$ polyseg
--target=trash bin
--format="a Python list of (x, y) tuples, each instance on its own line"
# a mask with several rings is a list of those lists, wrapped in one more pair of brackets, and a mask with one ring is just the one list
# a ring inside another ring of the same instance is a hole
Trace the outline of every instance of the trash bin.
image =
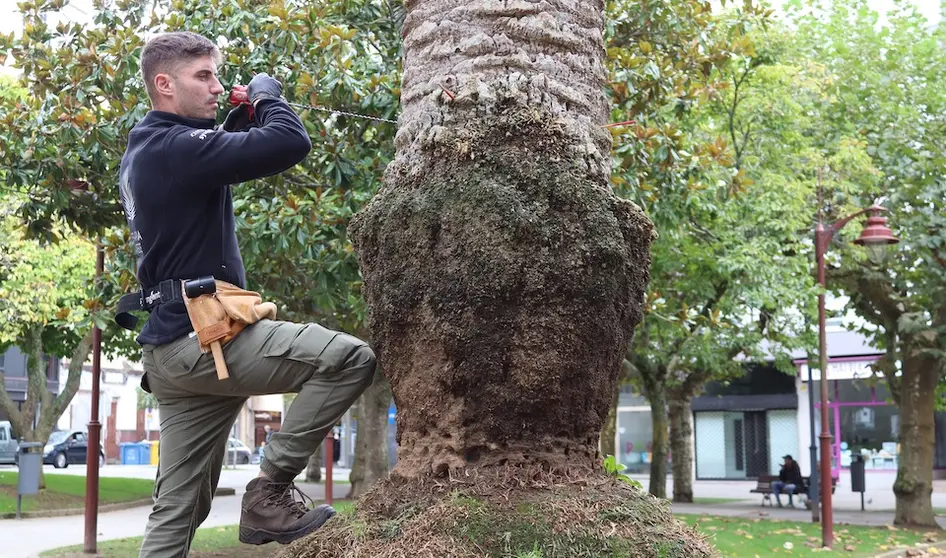
[(120, 443), (121, 465), (137, 465), (142, 464), (141, 457), (141, 453), (137, 443)]
[(19, 454), (18, 459), (19, 466), (17, 490), (17, 505), (16, 518), (19, 519), (21, 514), (21, 504), (23, 495), (33, 495), (38, 494), (40, 475), (42, 467), (42, 449), (44, 444), (40, 442), (21, 442), (18, 449)]
[(863, 455), (856, 455), (850, 465), (850, 472), (852, 492), (861, 492), (861, 508), (863, 512), (865, 508), (864, 503), (864, 493), (866, 489), (865, 467), (865, 463)]
[(159, 441), (151, 441), (149, 451), (149, 463), (154, 466), (158, 465), (159, 461)]

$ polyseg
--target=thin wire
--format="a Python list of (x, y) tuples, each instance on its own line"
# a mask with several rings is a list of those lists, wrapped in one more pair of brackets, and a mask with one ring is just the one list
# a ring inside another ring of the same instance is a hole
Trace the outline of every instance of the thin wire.
[(296, 103), (292, 102), (288, 102), (289, 105), (299, 108), (316, 110), (328, 113), (354, 117), (373, 121), (398, 124), (397, 120), (388, 119), (379, 117), (344, 111), (311, 105)]

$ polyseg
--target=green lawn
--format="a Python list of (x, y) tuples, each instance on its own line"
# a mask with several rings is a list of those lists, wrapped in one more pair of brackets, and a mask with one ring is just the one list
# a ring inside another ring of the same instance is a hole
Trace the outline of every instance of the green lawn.
[[(213, 557), (242, 558), (270, 557), (280, 546), (274, 543), (261, 546), (242, 545), (238, 537), (238, 526), (232, 525), (223, 527), (201, 528), (196, 531), (189, 558), (209, 558)], [(125, 558), (131, 556), (137, 556), (143, 537), (122, 538), (98, 543), (95, 557), (108, 558)], [(82, 544), (48, 551), (41, 553), (42, 557), (67, 558), (92, 558), (87, 554), (82, 554)], [(351, 501), (335, 501), (332, 506), (340, 513), (350, 513), (353, 509)]]
[[(724, 557), (757, 557), (810, 555), (813, 549), (821, 547), (821, 525), (805, 522), (795, 522), (728, 517), (687, 515), (679, 514), (678, 517), (708, 535)], [(927, 542), (928, 533), (898, 529), (893, 527), (868, 527), (836, 525), (834, 550), (848, 557), (869, 557), (881, 552), (904, 546), (912, 546), (918, 542)]]
[[(54, 510), (63, 509), (84, 508), (84, 503), (86, 476), (45, 474), (46, 490), (35, 496), (24, 496), (22, 510), (27, 511)], [(153, 480), (105, 477), (100, 477), (99, 500), (100, 504), (106, 504), (147, 499), (151, 497), (154, 485)], [(1, 472), (0, 477), (0, 515), (16, 512), (16, 485), (18, 476), (17, 472)]]
[[(708, 535), (724, 557), (744, 558), (809, 555), (821, 544), (821, 526), (807, 522), (796, 522), (680, 514), (679, 518)], [(838, 525), (835, 529), (835, 552), (851, 558), (867, 558), (881, 552), (922, 542), (933, 542), (928, 533), (886, 527), (876, 528)], [(271, 544), (258, 547), (241, 544), (238, 539), (238, 527), (234, 526), (198, 529), (192, 547), (191, 558), (260, 558), (272, 555), (277, 545)], [(98, 546), (98, 557), (119, 558), (137, 555), (142, 537), (102, 541)], [(55, 558), (92, 558), (81, 553), (82, 549), (81, 545), (43, 552), (41, 556)], [(339, 513), (350, 513), (354, 510), (351, 501), (338, 501), (333, 505)]]

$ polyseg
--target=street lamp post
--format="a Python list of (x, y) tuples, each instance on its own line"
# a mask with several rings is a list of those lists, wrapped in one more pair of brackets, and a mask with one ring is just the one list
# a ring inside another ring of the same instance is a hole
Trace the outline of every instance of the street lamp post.
[[(88, 425), (88, 434), (85, 511), (85, 524), (84, 553), (93, 554), (97, 552), (97, 522), (99, 487), (99, 447), (101, 428), (99, 420), (100, 379), (101, 373), (100, 359), (101, 347), (101, 330), (93, 324), (92, 369), (92, 391), (90, 421)], [(96, 244), (96, 278), (101, 277), (104, 267), (104, 253), (101, 243)]]
[(833, 546), (833, 525), (831, 447), (832, 437), (829, 430), (828, 407), (827, 366), (825, 292), (826, 287), (825, 270), (825, 252), (834, 235), (854, 218), (869, 212), (873, 214), (868, 220), (866, 226), (855, 243), (866, 248), (871, 260), (875, 262), (882, 260), (889, 245), (896, 244), (898, 240), (886, 225), (886, 219), (878, 214), (888, 210), (876, 205), (843, 218), (826, 227), (822, 222), (819, 198), (819, 218), (815, 233), (815, 245), (818, 281), (821, 287), (819, 297), (819, 360), (821, 399), (821, 432), (819, 437), (821, 458), (820, 468), (823, 546), (829, 548)]

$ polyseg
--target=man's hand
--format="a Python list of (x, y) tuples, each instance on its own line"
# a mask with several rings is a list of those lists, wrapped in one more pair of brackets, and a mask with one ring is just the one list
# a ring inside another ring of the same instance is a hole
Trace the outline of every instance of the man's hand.
[(247, 87), (248, 100), (255, 107), (258, 101), (266, 99), (279, 99), (282, 95), (282, 84), (277, 80), (264, 73), (259, 73), (252, 78)]
[(256, 122), (250, 118), (250, 106), (242, 104), (230, 111), (222, 125), (223, 130), (231, 132), (243, 131), (257, 126)]

